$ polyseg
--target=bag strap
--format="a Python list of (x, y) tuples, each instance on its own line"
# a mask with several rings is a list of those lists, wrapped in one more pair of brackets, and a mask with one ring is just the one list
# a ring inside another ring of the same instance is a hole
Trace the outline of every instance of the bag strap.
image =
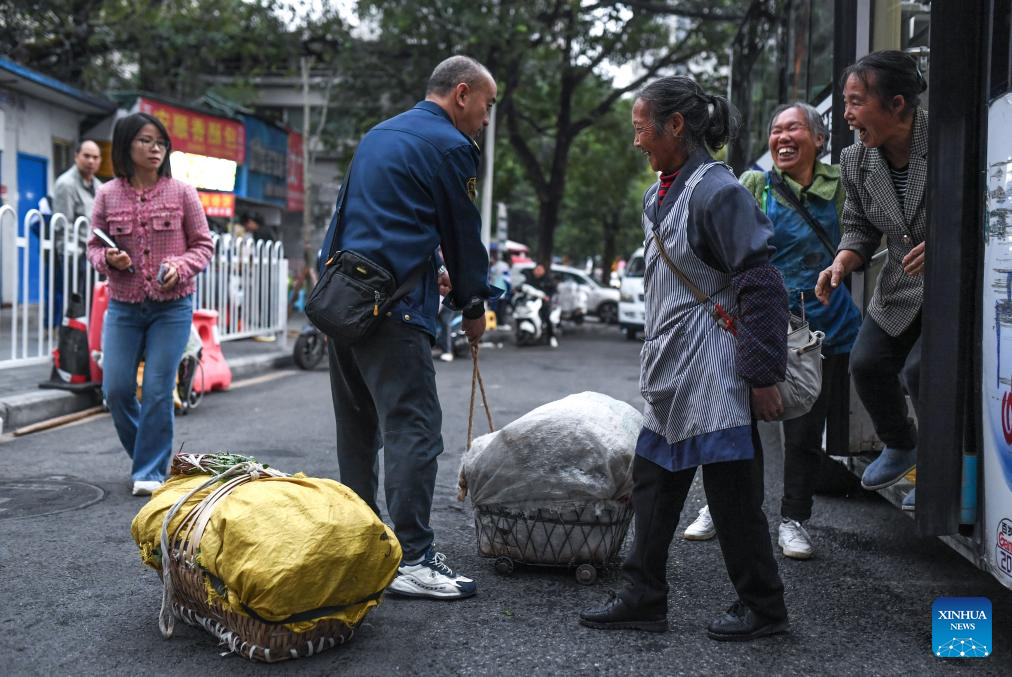
[(813, 230), (829, 253), (831, 257), (835, 257), (836, 251), (828, 234), (822, 226), (811, 214), (804, 205), (793, 192), (788, 187), (781, 176), (775, 170), (770, 170), (769, 174), (771, 183), (773, 187), (789, 204), (793, 208), (799, 213)]
[(712, 301), (712, 297), (706, 294), (684, 273), (675, 265), (668, 255), (657, 233), (653, 232), (653, 238), (658, 249), (659, 254), (678, 279), (685, 285), (700, 304), (705, 305), (712, 303), (713, 307), (713, 316), (719, 326), (735, 335), (737, 331), (733, 317), (718, 303)]
[(317, 263), (318, 273), (322, 273), (327, 261), (331, 260), (335, 253), (340, 238), (338, 232), (343, 222), (344, 210), (354, 156), (346, 169), (336, 202), (335, 211), (321, 247), (321, 255)]

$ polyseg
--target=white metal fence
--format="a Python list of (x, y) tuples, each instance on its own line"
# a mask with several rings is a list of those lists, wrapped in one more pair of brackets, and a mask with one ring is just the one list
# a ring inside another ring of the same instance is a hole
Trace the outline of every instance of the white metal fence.
[[(86, 317), (90, 318), (92, 291), (99, 275), (88, 263), (82, 242), (91, 234), (88, 220), (81, 216), (71, 225), (63, 214), (55, 214), (47, 221), (38, 210), (32, 209), (24, 216), (22, 234), (18, 233), (18, 215), (8, 204), (0, 209), (0, 369), (48, 362), (57, 339), (57, 305), (64, 312), (74, 289), (81, 292), (86, 305)], [(218, 335), (222, 341), (275, 334), (283, 348), (287, 345), (288, 263), (281, 243), (213, 234), (214, 251), (210, 264), (198, 277), (195, 308), (218, 311)], [(33, 247), (38, 265), (31, 269)], [(62, 272), (58, 283), (57, 266)], [(35, 240), (29, 234), (37, 233)]]

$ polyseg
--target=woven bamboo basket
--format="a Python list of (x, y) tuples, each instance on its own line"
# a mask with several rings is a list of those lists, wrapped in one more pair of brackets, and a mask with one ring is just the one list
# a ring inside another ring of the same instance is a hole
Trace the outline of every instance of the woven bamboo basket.
[[(163, 522), (161, 538), (163, 596), (159, 622), (161, 632), (167, 639), (173, 635), (174, 618), (205, 630), (231, 651), (251, 660), (270, 663), (310, 656), (342, 644), (352, 637), (355, 627), (334, 619), (320, 620), (310, 631), (296, 632), (286, 627), (284, 622), (272, 622), (260, 618), (250, 609), (245, 613), (225, 608), (220, 600), (228, 597), (224, 585), (198, 564), (196, 554), (201, 537), (216, 503), (226, 497), (234, 488), (263, 476), (284, 476), (284, 474), (255, 463), (244, 463), (210, 478), (201, 486), (180, 499), (167, 514)], [(182, 506), (193, 494), (217, 484), (216, 488), (186, 515), (170, 538), (167, 527)], [(302, 614), (285, 620), (290, 623), (311, 620), (334, 613), (335, 607)], [(208, 583), (222, 595), (208, 595)]]
[(179, 562), (179, 551), (174, 551), (168, 574), (173, 578), (172, 612), (175, 617), (192, 626), (202, 628), (216, 638), (231, 651), (249, 659), (268, 663), (309, 656), (342, 644), (352, 638), (355, 628), (337, 620), (322, 620), (309, 632), (296, 633), (279, 624), (264, 622), (247, 615), (223, 609), (219, 603), (209, 603), (205, 583), (206, 573), (199, 568)]

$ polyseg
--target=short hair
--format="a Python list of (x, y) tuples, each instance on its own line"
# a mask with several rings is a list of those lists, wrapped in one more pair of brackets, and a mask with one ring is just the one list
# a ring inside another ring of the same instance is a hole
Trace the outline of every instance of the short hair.
[(134, 173), (134, 168), (131, 156), (131, 148), (134, 140), (142, 128), (148, 124), (152, 124), (166, 143), (165, 157), (158, 170), (158, 177), (171, 177), (171, 171), (169, 159), (171, 152), (171, 139), (164, 125), (158, 118), (146, 113), (140, 112), (126, 116), (117, 121), (113, 134), (112, 153), (112, 160), (115, 177), (130, 179)]
[(883, 107), (889, 108), (894, 97), (898, 95), (904, 97), (905, 105), (901, 113), (905, 117), (920, 105), (920, 96), (927, 88), (927, 83), (919, 69), (916, 60), (907, 53), (896, 50), (884, 50), (867, 54), (844, 70), (840, 82), (841, 90), (845, 88), (848, 79), (853, 76), (862, 82), (867, 89), (879, 99)]
[(683, 116), (685, 127), (684, 135), (691, 148), (704, 144), (711, 150), (715, 151), (725, 146), (736, 132), (739, 122), (737, 112), (727, 99), (721, 96), (707, 94), (693, 79), (683, 76), (667, 76), (653, 81), (637, 93), (636, 98), (649, 105), (650, 116), (656, 132), (660, 134), (674, 114), (679, 113)]
[(77, 143), (75, 149), (75, 156), (81, 153), (82, 148), (85, 143), (92, 143), (97, 146), (101, 154), (101, 147), (95, 139), (89, 138), (84, 138)]
[(768, 129), (768, 135), (771, 134), (774, 123), (781, 113), (794, 108), (800, 109), (805, 116), (807, 125), (814, 138), (820, 135), (823, 137), (822, 143), (816, 145), (819, 151), (823, 150), (830, 137), (828, 129), (822, 116), (816, 108), (807, 103), (799, 101), (781, 105), (776, 108), (771, 116)]
[(494, 79), (488, 69), (475, 59), (464, 55), (455, 55), (444, 60), (435, 67), (428, 81), (426, 89), (426, 95), (446, 96), (459, 84), (464, 83), (471, 87), (482, 78)]

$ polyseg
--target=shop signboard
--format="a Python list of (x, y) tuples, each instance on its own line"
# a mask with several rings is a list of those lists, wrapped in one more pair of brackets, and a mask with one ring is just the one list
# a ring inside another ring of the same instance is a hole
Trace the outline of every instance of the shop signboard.
[(1012, 587), (1012, 91), (992, 101), (989, 109), (987, 151), (987, 187), (982, 316), (982, 420), (984, 463), (984, 521), (984, 558), (994, 576), (1007, 587)]
[(287, 210), (293, 212), (301, 212), (304, 208), (304, 177), (303, 154), (303, 139), (301, 134), (293, 131), (288, 134), (287, 187)]
[(231, 193), (210, 192), (204, 191), (198, 191), (198, 195), (206, 215), (210, 217), (227, 218), (232, 218), (235, 213), (235, 195)]
[(243, 124), (234, 120), (206, 114), (164, 103), (153, 99), (141, 98), (139, 102), (139, 111), (155, 116), (163, 123), (170, 134), (173, 150), (215, 158), (227, 159), (239, 164), (243, 164), (245, 157), (245, 134)]

